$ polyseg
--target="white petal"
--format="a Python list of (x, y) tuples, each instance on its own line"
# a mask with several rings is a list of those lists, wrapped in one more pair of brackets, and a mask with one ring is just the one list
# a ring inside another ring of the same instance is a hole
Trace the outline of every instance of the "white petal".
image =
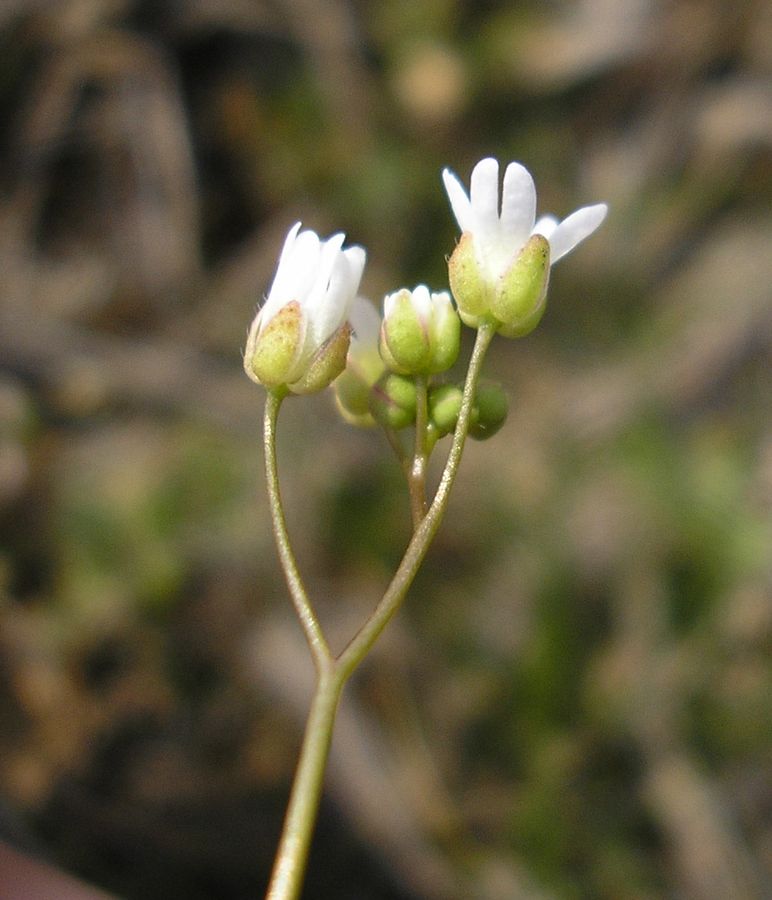
[(364, 248), (358, 245), (354, 245), (342, 251), (349, 263), (350, 269), (350, 275), (352, 283), (350, 287), (351, 293), (351, 303), (359, 289), (359, 288), (366, 260), (366, 252)]
[(263, 325), (288, 301), (284, 298), (291, 292), (291, 288), (295, 278), (295, 267), (293, 259), (297, 236), (302, 223), (296, 222), (289, 231), (285, 239), (279, 259), (275, 276), (265, 302), (260, 311), (260, 320)]
[(338, 254), (330, 276), (328, 290), (323, 302), (323, 311), (318, 317), (318, 335), (321, 344), (349, 318), (350, 310), (359, 288), (366, 257), (364, 249), (358, 246), (353, 246)]
[(486, 158), (477, 163), (472, 172), (470, 184), (470, 199), (473, 215), (473, 231), (486, 241), (499, 232), (499, 165), (496, 159)]
[(356, 286), (349, 294), (347, 291), (352, 280), (350, 263), (341, 251), (344, 235), (338, 234), (326, 241), (322, 249), (322, 253), (316, 279), (305, 305), (310, 325), (309, 343), (313, 344), (314, 351), (340, 326), (347, 316), (349, 306), (356, 290)]
[(271, 315), (290, 301), (296, 300), (302, 304), (305, 297), (312, 287), (319, 263), (321, 241), (314, 231), (306, 230), (297, 234), (291, 246), (282, 255), (276, 277), (271, 287), (266, 303), (266, 316)]
[(549, 240), (554, 232), (558, 225), (558, 220), (555, 216), (549, 215), (544, 215), (537, 221), (532, 230), (531, 234), (539, 234), (548, 239)]
[(473, 230), (473, 219), (470, 201), (463, 187), (455, 174), (446, 168), (442, 174), (443, 182), (455, 217), (462, 233)]
[(553, 264), (573, 249), (583, 240), (595, 231), (605, 219), (608, 208), (606, 204), (599, 204), (581, 208), (573, 213), (560, 223), (549, 238), (550, 246), (550, 260)]
[(446, 308), (452, 309), (452, 303), (450, 295), (448, 291), (441, 291), (431, 293), (431, 299), (435, 309), (435, 311), (440, 311)]
[(432, 301), (427, 285), (418, 285), (412, 292), (411, 296), (413, 307), (418, 317), (423, 323), (427, 323), (430, 319), (432, 308)]
[(502, 236), (519, 248), (527, 240), (533, 227), (536, 208), (536, 191), (532, 176), (525, 167), (513, 161), (506, 168), (503, 183), (501, 218)]

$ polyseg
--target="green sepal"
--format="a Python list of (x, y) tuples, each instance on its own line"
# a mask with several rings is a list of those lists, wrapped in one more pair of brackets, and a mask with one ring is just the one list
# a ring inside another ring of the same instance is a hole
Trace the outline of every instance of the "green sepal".
[(327, 340), (317, 351), (312, 358), (301, 379), (288, 385), (292, 393), (301, 395), (319, 392), (327, 387), (342, 373), (345, 368), (351, 333), (351, 325), (345, 321)]
[(492, 299), (491, 285), (481, 272), (475, 251), (473, 234), (464, 231), (448, 262), (449, 282), (452, 294), (455, 299), (460, 317), (467, 326), (475, 328), (479, 327), (489, 312)]
[(273, 388), (284, 384), (296, 365), (304, 344), (306, 321), (300, 305), (297, 301), (291, 301), (280, 309), (276, 313), (253, 341), (248, 340), (244, 361), (245, 370), (251, 379), (268, 388)]
[(451, 368), (457, 360), (460, 348), (460, 336), (461, 324), (458, 314), (449, 301), (440, 308), (435, 307), (430, 326), (429, 342), (430, 346), (430, 357), (428, 363), (428, 374), (434, 374), (444, 372)]
[(540, 234), (534, 234), (526, 243), (509, 269), (501, 279), (495, 290), (491, 305), (491, 311), (496, 320), (502, 324), (498, 332), (507, 337), (518, 337), (527, 334), (536, 327), (544, 311), (550, 268), (550, 248), (548, 240)]

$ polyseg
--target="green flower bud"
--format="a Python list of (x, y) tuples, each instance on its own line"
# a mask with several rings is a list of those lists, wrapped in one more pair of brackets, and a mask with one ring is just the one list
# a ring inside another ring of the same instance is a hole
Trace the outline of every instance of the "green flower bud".
[(439, 438), (450, 433), (455, 429), (462, 402), (463, 392), (457, 385), (449, 384), (435, 386), (429, 390), (428, 403), (429, 421), (436, 427)]
[(384, 302), (384, 319), (381, 331), (379, 349), (384, 362), (393, 371), (399, 374), (425, 375), (445, 371), (455, 363), (460, 348), (460, 322), (447, 292), (431, 293), (425, 285), (420, 285), (412, 291), (403, 289), (387, 296)]
[(477, 440), (485, 440), (491, 437), (503, 426), (508, 414), (508, 397), (500, 385), (493, 383), (485, 383), (478, 386), (475, 394), (469, 431), (469, 436)]
[(412, 379), (397, 374), (387, 373), (379, 380), (372, 390), (370, 398), (370, 410), (375, 420), (382, 425), (398, 430), (406, 427), (414, 423), (416, 414), (416, 392), (415, 385)]

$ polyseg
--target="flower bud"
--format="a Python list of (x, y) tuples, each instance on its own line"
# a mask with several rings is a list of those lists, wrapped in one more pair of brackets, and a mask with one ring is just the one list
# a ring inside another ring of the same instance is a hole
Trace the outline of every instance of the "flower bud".
[(387, 296), (384, 302), (384, 319), (381, 331), (379, 348), (383, 360), (391, 370), (399, 374), (425, 375), (445, 371), (453, 365), (458, 355), (460, 344), (460, 322), (447, 292), (430, 293), (426, 285), (420, 285), (412, 291), (403, 289)]
[(429, 420), (437, 430), (438, 438), (450, 433), (455, 429), (462, 402), (463, 392), (457, 385), (449, 384), (442, 384), (430, 389), (428, 397), (428, 404)]
[(508, 397), (500, 385), (493, 383), (485, 383), (478, 386), (475, 394), (469, 431), (469, 436), (477, 440), (485, 440), (491, 437), (503, 426), (508, 414)]
[(397, 374), (389, 373), (383, 376), (373, 388), (370, 398), (370, 410), (375, 420), (384, 426), (397, 430), (404, 428), (414, 423), (416, 415), (416, 392), (415, 385), (412, 379)]

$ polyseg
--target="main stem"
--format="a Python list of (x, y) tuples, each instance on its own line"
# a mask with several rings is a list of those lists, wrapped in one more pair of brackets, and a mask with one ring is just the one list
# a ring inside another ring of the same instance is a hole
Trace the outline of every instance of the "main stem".
[(320, 674), (309, 714), (299, 760), (289, 801), (281, 838), (267, 894), (265, 900), (296, 900), (301, 891), (313, 832), (321, 798), (325, 771), (339, 699), (344, 681), (330, 669)]
[(303, 583), (289, 542), (279, 489), (275, 447), (276, 422), (282, 398), (279, 393), (269, 393), (264, 416), (266, 471), (273, 524), (280, 559), (295, 608), (304, 630), (317, 670), (317, 682), (266, 900), (297, 900), (301, 891), (313, 831), (317, 816), (338, 704), (344, 685), (400, 606), (440, 525), (458, 469), (469, 425), (474, 396), (484, 357), (495, 332), (492, 326), (483, 325), (478, 331), (466, 378), (461, 408), (451, 447), (436, 494), (428, 510), (417, 524), (399, 567), (383, 597), (361, 629), (338, 657), (333, 658)]

